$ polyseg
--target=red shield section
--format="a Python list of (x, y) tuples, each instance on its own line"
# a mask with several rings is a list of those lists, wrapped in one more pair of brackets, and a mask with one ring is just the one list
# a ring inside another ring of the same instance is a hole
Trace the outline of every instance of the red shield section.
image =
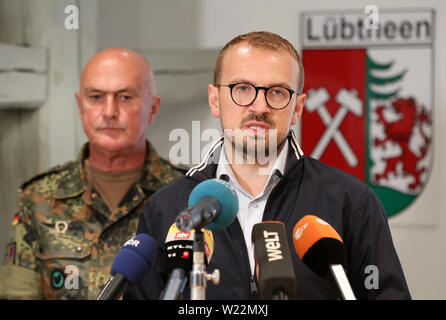
[[(320, 155), (315, 157), (326, 163), (349, 173), (365, 181), (366, 153), (366, 122), (367, 116), (365, 98), (366, 76), (366, 53), (364, 49), (353, 49), (351, 50), (303, 50), (303, 62), (305, 70), (305, 86), (304, 91), (307, 95), (307, 99), (302, 116), (301, 142), (304, 153), (309, 156), (314, 156), (314, 152), (318, 150)], [(316, 94), (321, 98), (318, 103), (314, 103)], [(338, 101), (348, 101), (342, 104)]]

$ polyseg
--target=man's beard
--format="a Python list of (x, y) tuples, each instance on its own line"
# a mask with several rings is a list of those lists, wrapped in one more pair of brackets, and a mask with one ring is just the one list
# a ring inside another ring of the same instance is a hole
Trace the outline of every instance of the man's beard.
[(232, 153), (233, 151), (235, 164), (253, 164), (268, 165), (269, 161), (275, 161), (278, 153), (282, 148), (286, 141), (286, 137), (278, 137), (277, 129), (273, 128), (273, 123), (264, 115), (251, 114), (248, 118), (243, 120), (241, 127), (250, 121), (255, 121), (267, 124), (270, 128), (265, 134), (259, 135), (253, 134), (241, 129), (225, 129), (224, 133), (226, 149), (226, 155), (229, 161), (233, 161)]

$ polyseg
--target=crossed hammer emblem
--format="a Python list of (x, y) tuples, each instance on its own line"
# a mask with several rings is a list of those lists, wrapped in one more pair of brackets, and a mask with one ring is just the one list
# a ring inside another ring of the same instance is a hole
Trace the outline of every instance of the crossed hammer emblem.
[(348, 90), (341, 88), (334, 99), (339, 103), (340, 107), (334, 117), (332, 118), (325, 105), (325, 104), (330, 98), (327, 90), (323, 87), (309, 90), (306, 105), (308, 112), (313, 113), (311, 112), (317, 111), (322, 121), (326, 127), (325, 131), (318, 142), (311, 155), (314, 158), (319, 159), (325, 151), (329, 143), (334, 140), (345, 159), (350, 167), (355, 167), (358, 163), (358, 159), (343, 135), (339, 128), (344, 119), (350, 111), (358, 117), (362, 116), (363, 110), (362, 102), (357, 96), (356, 90)]

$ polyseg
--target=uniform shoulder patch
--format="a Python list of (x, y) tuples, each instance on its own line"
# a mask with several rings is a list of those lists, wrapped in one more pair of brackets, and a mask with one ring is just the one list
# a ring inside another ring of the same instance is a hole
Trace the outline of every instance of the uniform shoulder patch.
[(19, 190), (19, 192), (22, 192), (26, 187), (35, 182), (50, 174), (59, 172), (67, 168), (73, 164), (73, 161), (69, 161), (61, 165), (58, 165), (38, 174), (32, 177), (20, 185)]
[(16, 213), (13, 218), (12, 222), (12, 226), (14, 226), (18, 224), (19, 222), (19, 213)]
[(5, 250), (4, 265), (13, 265), (15, 264), (16, 248), (16, 242), (12, 242), (7, 245)]

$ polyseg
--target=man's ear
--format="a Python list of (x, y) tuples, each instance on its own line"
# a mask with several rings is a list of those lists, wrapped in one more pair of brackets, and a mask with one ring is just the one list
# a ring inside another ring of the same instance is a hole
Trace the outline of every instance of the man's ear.
[(152, 104), (150, 112), (149, 121), (149, 125), (151, 125), (154, 121), (159, 110), (161, 102), (161, 98), (160, 97), (155, 95), (155, 96), (152, 97)]
[(218, 118), (220, 117), (219, 95), (219, 91), (217, 87), (209, 83), (208, 88), (208, 101), (210, 110), (213, 117)]
[(292, 120), (291, 124), (293, 125), (296, 124), (300, 117), (301, 117), (303, 109), (306, 99), (306, 94), (302, 94), (298, 96), (296, 100), (296, 105), (292, 116)]
[(82, 120), (83, 118), (83, 109), (82, 109), (80, 93), (78, 92), (76, 92), (75, 95), (76, 100), (78, 109), (79, 118)]

